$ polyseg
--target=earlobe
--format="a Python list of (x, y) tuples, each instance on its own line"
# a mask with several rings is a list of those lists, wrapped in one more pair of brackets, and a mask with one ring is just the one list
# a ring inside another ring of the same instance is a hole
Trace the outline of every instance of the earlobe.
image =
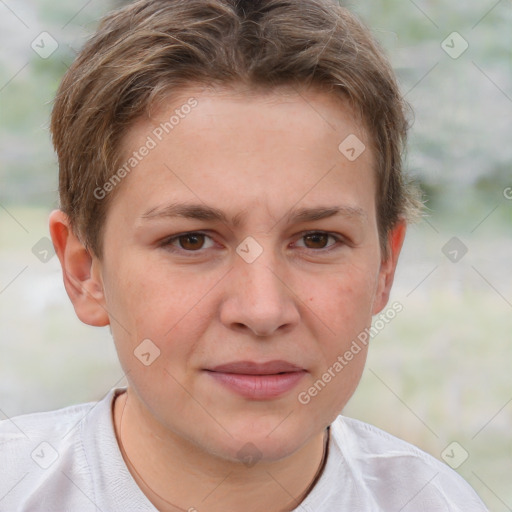
[(382, 311), (388, 302), (390, 293), (399, 256), (404, 240), (407, 226), (405, 221), (402, 220), (397, 223), (393, 229), (389, 232), (388, 239), (388, 255), (387, 259), (382, 261), (378, 279), (377, 289), (372, 314), (374, 315)]
[(58, 257), (62, 266), (64, 284), (69, 297), (80, 320), (87, 324), (95, 326), (104, 326), (110, 324), (105, 304), (103, 284), (99, 270), (99, 261), (83, 244), (73, 231), (68, 218), (66, 214), (60, 210), (55, 210), (50, 214), (49, 223), (50, 234)]

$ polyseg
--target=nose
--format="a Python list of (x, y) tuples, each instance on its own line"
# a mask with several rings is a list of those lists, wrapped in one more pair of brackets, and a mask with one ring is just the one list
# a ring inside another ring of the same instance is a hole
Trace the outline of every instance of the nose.
[(297, 305), (298, 299), (293, 291), (291, 282), (287, 282), (287, 275), (282, 266), (276, 264), (275, 258), (266, 256), (265, 251), (256, 261), (249, 263), (237, 256), (233, 268), (229, 274), (229, 281), (227, 295), (221, 306), (220, 317), (221, 321), (226, 327), (243, 332), (249, 332), (261, 337), (270, 336), (278, 331), (286, 332), (299, 323), (300, 315)]

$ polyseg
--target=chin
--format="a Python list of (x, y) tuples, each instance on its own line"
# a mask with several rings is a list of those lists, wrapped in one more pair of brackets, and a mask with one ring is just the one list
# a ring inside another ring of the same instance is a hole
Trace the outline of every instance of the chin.
[(273, 441), (257, 439), (253, 439), (249, 438), (236, 440), (227, 446), (218, 447), (214, 454), (222, 459), (239, 464), (240, 462), (249, 468), (258, 463), (274, 463), (293, 455), (303, 444), (290, 439), (284, 444), (282, 439), (277, 439)]
[[(270, 463), (283, 459), (290, 456), (302, 447), (316, 433), (310, 425), (309, 431), (295, 420), (288, 419), (281, 423), (275, 420), (271, 429), (266, 422), (251, 421), (246, 423), (241, 422), (236, 427), (231, 424), (229, 431), (233, 437), (226, 434), (221, 439), (211, 440), (215, 446), (212, 451), (223, 458), (237, 463), (242, 462), (250, 467), (251, 463), (257, 460)], [(318, 427), (318, 434), (322, 429)], [(291, 423), (286, 425), (287, 420)]]

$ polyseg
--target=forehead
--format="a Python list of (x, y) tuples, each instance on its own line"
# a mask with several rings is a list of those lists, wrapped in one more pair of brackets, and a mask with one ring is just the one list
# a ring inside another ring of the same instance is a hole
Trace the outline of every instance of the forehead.
[[(312, 143), (327, 133), (338, 138), (348, 135), (355, 135), (368, 146), (370, 140), (361, 114), (349, 104), (348, 100), (331, 92), (316, 87), (298, 88), (291, 86), (280, 86), (272, 89), (248, 87), (237, 84), (217, 86), (192, 86), (162, 95), (150, 104), (147, 114), (136, 119), (127, 130), (121, 141), (121, 153), (130, 153), (143, 137), (151, 134), (158, 144), (170, 144), (181, 136), (192, 135), (191, 143), (200, 143), (227, 135), (234, 135), (225, 140), (226, 146), (241, 141), (243, 135), (249, 136), (242, 143), (248, 147), (255, 146), (271, 133), (288, 134), (288, 145), (295, 142), (298, 150), (305, 141)], [(298, 137), (297, 125), (292, 124), (299, 121), (302, 135)]]
[[(373, 168), (374, 164), (367, 134), (360, 119), (345, 100), (318, 90), (296, 90), (289, 87), (260, 92), (228, 88), (209, 89), (196, 87), (184, 90), (160, 100), (151, 110), (148, 116), (138, 119), (127, 132), (122, 143), (122, 162), (133, 160), (135, 153), (144, 153), (143, 159), (137, 156), (137, 161), (123, 187), (136, 187), (149, 203), (143, 213), (154, 211), (177, 196), (212, 205), (243, 197), (247, 210), (250, 204), (262, 203), (263, 196), (268, 203), (298, 203), (302, 198), (315, 202), (330, 194), (330, 204), (342, 191), (348, 207), (360, 208), (357, 195), (371, 195), (374, 188)], [(357, 159), (348, 158), (356, 153)]]

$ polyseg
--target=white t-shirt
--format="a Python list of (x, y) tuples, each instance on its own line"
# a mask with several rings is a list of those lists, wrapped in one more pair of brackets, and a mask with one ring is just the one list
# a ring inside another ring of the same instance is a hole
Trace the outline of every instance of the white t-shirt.
[[(115, 396), (125, 389), (112, 389), (102, 401), (73, 406), (55, 411), (24, 415), (0, 422), (0, 512), (139, 512), (153, 512), (157, 510), (140, 490), (126, 466), (117, 443), (113, 426), (112, 405)], [(474, 491), (455, 471), (417, 448), (370, 425), (340, 415), (332, 424), (327, 461), (321, 477), (296, 512), (384, 511), (395, 512), (483, 512), (487, 510)]]

